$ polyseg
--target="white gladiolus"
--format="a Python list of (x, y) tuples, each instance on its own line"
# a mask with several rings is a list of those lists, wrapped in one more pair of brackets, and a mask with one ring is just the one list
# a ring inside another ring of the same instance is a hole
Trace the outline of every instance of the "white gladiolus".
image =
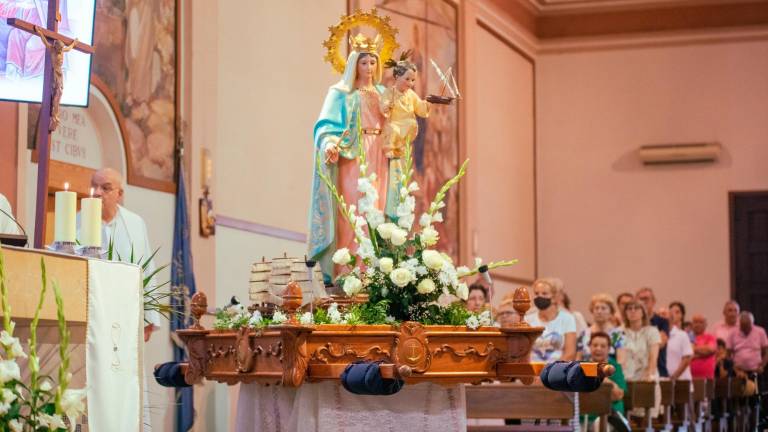
[(410, 270), (403, 268), (399, 268), (392, 271), (389, 276), (392, 282), (399, 287), (402, 288), (404, 287), (414, 280), (414, 275)]
[(382, 272), (386, 274), (389, 274), (393, 269), (394, 263), (392, 259), (388, 257), (384, 257), (379, 260), (379, 267)]
[(399, 228), (395, 228), (392, 232), (391, 237), (391, 241), (393, 245), (397, 246), (401, 246), (406, 242), (407, 238), (407, 231)]
[(427, 247), (436, 245), (439, 239), (439, 234), (432, 226), (426, 226), (422, 231), (420, 236), (420, 240), (423, 246)]
[(441, 269), (445, 261), (440, 253), (434, 250), (424, 250), (422, 253), (422, 258), (425, 265), (429, 268), (433, 270), (437, 270)]
[(414, 181), (410, 183), (410, 184), (408, 187), (408, 191), (411, 192), (415, 192), (421, 189), (419, 188), (418, 184)]
[[(45, 379), (44, 379), (40, 385), (40, 387), (39, 385), (40, 390), (47, 392), (51, 390), (52, 388), (52, 386), (49, 380)], [(5, 393), (4, 396), (5, 398)]]
[(466, 283), (460, 283), (456, 289), (456, 294), (459, 299), (466, 301), (468, 298), (468, 293), (469, 295), (468, 287)]
[(343, 289), (346, 294), (351, 297), (359, 293), (362, 289), (362, 284), (361, 280), (353, 276), (349, 276), (344, 280)]
[(398, 221), (398, 225), (406, 230), (410, 230), (413, 224), (415, 216), (411, 213), (399, 217)]
[(332, 260), (335, 264), (342, 265), (346, 265), (350, 263), (352, 259), (348, 248), (341, 248), (336, 251), (332, 256)]
[[(17, 363), (13, 360), (0, 360), (0, 384), (4, 384), (9, 381), (14, 380), (21, 380), (20, 369)], [(39, 365), (38, 368), (39, 371)]]
[(72, 421), (75, 419), (85, 411), (84, 399), (86, 395), (85, 389), (68, 389), (64, 391), (61, 400), (61, 408), (65, 415)]
[(388, 240), (392, 237), (393, 231), (398, 227), (394, 224), (390, 222), (384, 223), (379, 225), (376, 229), (379, 234), (383, 239)]
[(435, 289), (436, 287), (435, 282), (428, 278), (423, 280), (417, 285), (417, 291), (421, 294), (427, 294), (432, 293)]
[(17, 419), (12, 419), (14, 420), (10, 420), (8, 424), (12, 432), (23, 432), (23, 424)]
[(432, 221), (432, 217), (427, 213), (423, 213), (420, 218), (419, 223), (420, 226), (425, 227), (431, 225)]
[(435, 212), (431, 219), (432, 219), (433, 222), (443, 222), (444, 220), (441, 212)]

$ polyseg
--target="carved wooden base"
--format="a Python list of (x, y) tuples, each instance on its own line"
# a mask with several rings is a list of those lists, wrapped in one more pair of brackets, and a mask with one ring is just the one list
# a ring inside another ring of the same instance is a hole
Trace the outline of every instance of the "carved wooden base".
[(471, 330), (465, 327), (443, 326), (426, 326), (413, 322), (407, 322), (398, 326), (378, 325), (322, 325), (312, 326), (290, 325), (274, 326), (259, 331), (242, 329), (237, 331), (197, 330), (181, 330), (177, 333), (186, 343), (189, 350), (190, 362), (185, 376), (188, 383), (198, 383), (202, 377), (229, 384), (255, 382), (296, 387), (307, 381), (338, 379), (347, 364), (361, 360), (381, 361), (382, 374), (385, 378), (398, 377), (409, 383), (430, 382), (447, 384), (460, 383), (476, 383), (492, 380), (509, 380), (513, 378), (534, 378), (544, 365), (528, 362), (533, 341), (542, 333), (543, 329), (525, 326), (506, 329), (487, 327)]

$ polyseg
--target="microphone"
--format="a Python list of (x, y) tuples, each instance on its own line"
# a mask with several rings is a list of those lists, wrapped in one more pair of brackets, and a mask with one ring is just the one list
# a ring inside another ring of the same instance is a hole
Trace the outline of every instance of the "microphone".
[(23, 234), (10, 234), (0, 233), (0, 244), (22, 247), (26, 246), (28, 239), (24, 228), (13, 216), (2, 209), (0, 209), (0, 212), (7, 216), (11, 220), (20, 228)]

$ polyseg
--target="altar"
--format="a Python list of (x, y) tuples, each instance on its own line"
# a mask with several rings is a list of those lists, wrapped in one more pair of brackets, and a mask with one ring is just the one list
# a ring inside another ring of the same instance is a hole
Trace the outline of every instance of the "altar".
[[(111, 262), (43, 251), (3, 246), (0, 250), (3, 258), (5, 279), (11, 310), (11, 318), (16, 324), (15, 336), (20, 338), (26, 352), (29, 325), (37, 310), (41, 287), (41, 259), (45, 263), (48, 291), (39, 311), (38, 344), (37, 352), (40, 359), (40, 374), (55, 379), (59, 362), (59, 340), (57, 330), (57, 307), (50, 285), (54, 280), (60, 289), (67, 326), (71, 333), (69, 370), (72, 375), (69, 388), (85, 388), (87, 411), (75, 422), (93, 431), (137, 432), (142, 429), (143, 361), (143, 341), (141, 337), (143, 325), (142, 286), (141, 269), (136, 265), (118, 262)], [(29, 382), (29, 371), (25, 359), (19, 358), (22, 382)]]

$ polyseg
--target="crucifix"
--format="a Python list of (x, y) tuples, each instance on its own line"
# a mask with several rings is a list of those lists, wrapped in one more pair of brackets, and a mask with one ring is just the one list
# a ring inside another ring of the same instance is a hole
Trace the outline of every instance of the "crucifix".
[(58, 33), (58, 24), (61, 19), (58, 9), (60, 0), (48, 0), (47, 22), (44, 28), (23, 20), (12, 18), (7, 19), (8, 25), (39, 36), (47, 48), (46, 53), (44, 71), (43, 94), (37, 132), (38, 154), (38, 171), (36, 201), (34, 247), (39, 249), (43, 247), (45, 229), (47, 205), (51, 135), (58, 125), (59, 103), (63, 89), (63, 57), (65, 52), (75, 49), (85, 53), (94, 54), (94, 47), (78, 41), (62, 34)]

